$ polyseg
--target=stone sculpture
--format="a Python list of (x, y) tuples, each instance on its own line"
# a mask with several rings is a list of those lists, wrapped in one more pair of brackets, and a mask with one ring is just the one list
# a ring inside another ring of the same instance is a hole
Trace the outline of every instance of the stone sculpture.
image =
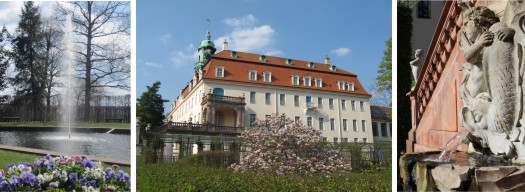
[(468, 2), (460, 2), (463, 9), (463, 22), (464, 28), (461, 33), (460, 48), (464, 53), (464, 57), (467, 62), (463, 64), (463, 78), (460, 85), (460, 93), (464, 103), (462, 111), (463, 125), (470, 133), (468, 137), (476, 150), (493, 155), (525, 160), (525, 140), (523, 128), (525, 124), (523, 118), (524, 108), (523, 85), (522, 80), (524, 75), (523, 46), (525, 42), (524, 24), (525, 16), (525, 2), (519, 1), (508, 1), (504, 15), (500, 20), (493, 11), (486, 7), (480, 6), (473, 6)]
[(418, 75), (419, 77), (421, 63), (422, 63), (421, 55), (422, 50), (420, 49), (416, 49), (415, 52), (415, 59), (411, 61), (410, 60), (410, 64), (412, 71), (412, 73), (414, 81), (417, 81)]

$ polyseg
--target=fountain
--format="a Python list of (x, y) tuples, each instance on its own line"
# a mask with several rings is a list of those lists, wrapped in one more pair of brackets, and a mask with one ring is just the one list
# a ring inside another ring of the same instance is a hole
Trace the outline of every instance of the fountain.
[(5, 127), (0, 127), (0, 145), (8, 145), (6, 146), (0, 146), (2, 148), (10, 150), (12, 146), (45, 150), (50, 152), (55, 155), (59, 154), (74, 155), (88, 155), (92, 157), (115, 160), (129, 164), (131, 151), (130, 130), (124, 129), (86, 128), (75, 128), (76, 116), (75, 90), (79, 88), (75, 76), (75, 63), (73, 50), (74, 37), (72, 17), (69, 13), (65, 19), (64, 38), (62, 44), (64, 48), (64, 56), (61, 62), (62, 68), (61, 72), (62, 74), (61, 79), (63, 83), (63, 87), (59, 90), (61, 97), (61, 102), (60, 107), (61, 111), (60, 118), (61, 121), (59, 127), (35, 127), (27, 126)]
[[(456, 54), (460, 56), (450, 60), (446, 67), (461, 65), (462, 74), (458, 94), (461, 98), (457, 115), (460, 120), (458, 125), (453, 123), (440, 125), (456, 127), (456, 129), (437, 127), (431, 129), (452, 130), (461, 130), (444, 145), (441, 151), (429, 151), (403, 154), (399, 161), (400, 174), (404, 190), (431, 191), (439, 190), (444, 191), (525, 191), (525, 85), (522, 81), (525, 76), (525, 1), (497, 1), (486, 3), (479, 1), (477, 5), (467, 0), (458, 1), (447, 2), (448, 9), (453, 11), (444, 14), (453, 14), (459, 9), (463, 10), (459, 20), (453, 17), (454, 24), (444, 22), (451, 30), (448, 37), (458, 38), (459, 44), (449, 43), (444, 49), (455, 52), (442, 55), (441, 59)], [(437, 85), (435, 97), (456, 92), (455, 85), (451, 88), (442, 88)], [(415, 136), (429, 138), (418, 140), (429, 143), (429, 140), (435, 139), (435, 135), (415, 133)], [(428, 105), (427, 114), (435, 114), (436, 109), (442, 109), (426, 102), (422, 105)], [(422, 121), (432, 122), (437, 116), (421, 115)], [(468, 151), (459, 152), (455, 151), (463, 143), (468, 144)], [(443, 68), (440, 75), (446, 76), (455, 72)], [(457, 28), (450, 27), (462, 20), (462, 25)], [(451, 100), (440, 100), (440, 105), (445, 105)], [(424, 151), (422, 147), (417, 151)], [(448, 41), (441, 39), (442, 43)]]

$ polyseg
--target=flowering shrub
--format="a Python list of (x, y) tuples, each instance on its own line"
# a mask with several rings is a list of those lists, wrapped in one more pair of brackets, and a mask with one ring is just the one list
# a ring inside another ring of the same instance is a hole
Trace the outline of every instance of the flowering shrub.
[(119, 165), (114, 165), (110, 168), (104, 169), (101, 162), (95, 162), (87, 158), (79, 156), (69, 157), (65, 156), (55, 157), (48, 155), (41, 159), (35, 159), (34, 163), (22, 162), (15, 164), (9, 164), (6, 171), (0, 169), (0, 191), (92, 191), (129, 191), (130, 183), (130, 179), (129, 175), (121, 170), (115, 172)]
[(328, 149), (326, 145), (322, 142), (321, 132), (310, 127), (304, 125), (300, 122), (296, 123), (284, 115), (274, 114), (263, 120), (257, 120), (254, 124), (254, 129), (242, 133), (241, 137), (245, 146), (246, 152), (238, 164), (234, 164), (231, 166), (235, 171), (273, 172), (280, 175), (296, 172), (301, 173), (332, 173), (338, 171), (350, 171), (351, 169), (349, 164), (344, 163), (342, 156), (338, 151)]

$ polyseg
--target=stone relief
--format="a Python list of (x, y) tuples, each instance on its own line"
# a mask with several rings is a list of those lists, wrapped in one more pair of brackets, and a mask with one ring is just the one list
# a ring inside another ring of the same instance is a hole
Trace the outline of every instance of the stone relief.
[(498, 18), (494, 12), (487, 7), (479, 6), (473, 6), (469, 1), (464, 1), (459, 4), (463, 11), (463, 22), (464, 28), (461, 34), (459, 45), (464, 54), (465, 62), (462, 67), (463, 77), (460, 86), (460, 94), (464, 102), (461, 116), (463, 121), (463, 125), (470, 133), (468, 137), (476, 150), (484, 153), (511, 158), (525, 159), (525, 143), (523, 127), (525, 126), (525, 120), (523, 119), (524, 107), (523, 85), (522, 80), (524, 75), (523, 46), (525, 42), (524, 24), (525, 14), (525, 2), (519, 1), (508, 1), (502, 18)]
[(420, 71), (420, 69), (422, 62), (423, 62), (421, 57), (422, 55), (422, 50), (420, 49), (416, 49), (415, 51), (414, 60), (410, 61), (410, 65), (412, 70), (412, 74), (414, 81), (417, 81)]

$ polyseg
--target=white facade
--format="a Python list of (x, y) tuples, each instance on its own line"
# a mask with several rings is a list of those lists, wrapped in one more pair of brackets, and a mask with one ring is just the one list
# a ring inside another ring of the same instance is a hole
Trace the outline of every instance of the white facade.
[[(323, 136), (330, 142), (341, 142), (345, 141), (352, 142), (356, 141), (361, 142), (373, 142), (372, 129), (372, 125), (369, 102), (369, 97), (355, 94), (348, 94), (348, 92), (334, 92), (318, 90), (309, 90), (298, 88), (290, 88), (270, 85), (241, 83), (217, 80), (203, 79), (191, 88), (186, 97), (179, 96), (175, 103), (171, 112), (167, 117), (168, 121), (177, 122), (186, 122), (201, 123), (203, 118), (201, 102), (204, 95), (212, 93), (215, 88), (219, 88), (224, 90), (224, 96), (237, 97), (244, 97), (246, 104), (244, 114), (244, 126), (249, 129), (253, 115), (258, 119), (264, 119), (266, 115), (270, 115), (274, 113), (285, 113), (288, 118), (295, 119), (297, 118), (305, 124), (311, 122), (312, 127), (316, 129), (322, 129)], [(221, 109), (221, 113), (224, 117), (220, 121), (223, 126), (234, 126), (236, 117), (234, 110)], [(307, 107), (307, 97), (310, 97), (310, 103)], [(333, 106), (330, 105), (330, 100), (333, 100)], [(346, 122), (346, 130), (344, 130), (344, 122)], [(298, 96), (298, 103), (294, 100)], [(315, 81), (311, 84), (315, 87)]]

